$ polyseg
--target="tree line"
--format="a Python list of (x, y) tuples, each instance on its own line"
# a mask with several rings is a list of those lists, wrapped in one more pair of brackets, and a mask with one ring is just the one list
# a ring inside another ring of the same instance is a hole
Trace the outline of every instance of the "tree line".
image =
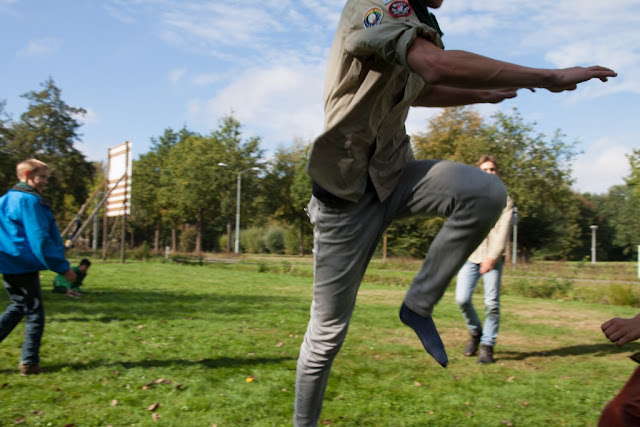
[[(232, 251), (236, 216), (238, 175), (241, 179), (241, 239), (243, 251), (306, 254), (312, 246), (312, 229), (304, 209), (310, 196), (310, 179), (305, 171), (308, 142), (297, 140), (266, 154), (259, 137), (244, 137), (240, 122), (231, 114), (220, 119), (217, 128), (204, 135), (186, 128), (175, 130), (167, 127), (160, 135), (150, 138), (150, 149), (133, 162), (132, 205), (128, 226), (133, 246), (146, 245), (157, 251), (168, 245), (175, 251), (202, 253), (206, 251)], [(550, 136), (537, 132), (535, 123), (526, 123), (515, 108), (510, 113), (499, 112), (486, 119), (471, 107), (447, 108), (430, 121), (425, 132), (411, 136), (416, 158), (439, 158), (474, 164), (480, 154), (491, 153), (497, 158), (502, 178), (518, 209), (518, 251), (523, 258), (582, 260), (590, 256), (592, 225), (597, 225), (597, 260), (635, 260), (640, 232), (640, 149), (628, 155), (631, 171), (623, 184), (612, 187), (606, 194), (579, 193), (573, 190), (571, 165), (577, 154), (576, 143), (567, 141), (560, 129)], [(29, 157), (36, 157), (50, 164), (52, 173), (46, 194), (61, 224), (70, 220), (91, 192), (101, 184), (104, 174), (101, 164), (90, 161), (73, 145), (81, 140), (80, 119), (86, 110), (66, 105), (52, 78), (41, 84), (41, 90), (22, 95), (29, 101), (26, 111), (15, 121), (6, 111), (6, 102), (0, 100), (0, 192), (4, 194), (15, 182), (15, 163)], [(387, 250), (390, 255), (422, 257), (443, 223), (440, 217), (415, 217), (392, 224), (387, 231)]]

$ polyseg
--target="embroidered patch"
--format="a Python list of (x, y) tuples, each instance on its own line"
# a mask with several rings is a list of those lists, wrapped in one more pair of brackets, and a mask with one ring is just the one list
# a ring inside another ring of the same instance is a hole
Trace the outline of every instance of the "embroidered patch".
[(383, 17), (383, 13), (382, 10), (376, 7), (373, 7), (365, 13), (364, 18), (364, 27), (367, 28), (380, 24)]
[(398, 0), (392, 2), (389, 6), (389, 12), (391, 16), (396, 17), (404, 17), (410, 15), (412, 11), (411, 6), (405, 1)]

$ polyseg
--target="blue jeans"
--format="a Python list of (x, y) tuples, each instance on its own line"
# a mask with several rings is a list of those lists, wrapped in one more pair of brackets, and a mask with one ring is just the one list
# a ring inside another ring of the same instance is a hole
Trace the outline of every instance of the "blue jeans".
[(466, 323), (468, 329), (471, 334), (475, 335), (482, 332), (480, 343), (484, 345), (494, 346), (498, 332), (500, 315), (500, 294), (502, 267), (502, 262), (498, 260), (495, 264), (494, 269), (482, 275), (484, 287), (485, 320), (483, 328), (472, 302), (472, 296), (477, 283), (481, 275), (479, 271), (480, 264), (473, 263), (467, 260), (458, 273), (456, 282), (455, 299), (460, 308)]
[(26, 322), (20, 364), (38, 365), (41, 340), (44, 331), (45, 317), (38, 271), (33, 273), (19, 274), (14, 275), (8, 274), (3, 274), (3, 284), (12, 302), (0, 317), (0, 343), (4, 340), (25, 316)]

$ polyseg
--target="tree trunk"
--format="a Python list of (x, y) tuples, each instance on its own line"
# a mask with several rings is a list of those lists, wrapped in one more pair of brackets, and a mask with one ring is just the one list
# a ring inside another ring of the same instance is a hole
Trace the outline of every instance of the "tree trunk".
[(232, 249), (232, 225), (230, 221), (228, 221), (226, 225), (227, 233), (227, 240), (226, 249), (227, 253), (231, 253)]
[(176, 229), (175, 223), (174, 225), (173, 223), (171, 230), (171, 249), (172, 253), (175, 253), (177, 248)]
[(198, 257), (199, 256), (201, 255), (201, 251), (202, 229), (202, 212), (201, 210), (198, 214), (198, 219), (196, 223), (196, 233), (195, 252)]
[(159, 253), (160, 251), (159, 245), (160, 233), (160, 222), (159, 220), (156, 224), (156, 226), (154, 234), (154, 249), (155, 253)]
[(300, 233), (300, 256), (304, 256), (305, 255), (304, 238), (304, 221), (300, 221), (300, 225), (299, 229)]

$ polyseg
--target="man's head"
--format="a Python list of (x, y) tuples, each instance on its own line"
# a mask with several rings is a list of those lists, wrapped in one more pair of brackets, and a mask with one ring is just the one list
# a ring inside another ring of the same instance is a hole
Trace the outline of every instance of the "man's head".
[(83, 274), (86, 274), (91, 264), (91, 262), (87, 259), (85, 258), (81, 260), (78, 269), (79, 267), (79, 271)]
[(49, 170), (49, 166), (44, 162), (31, 158), (33, 159), (28, 159), (20, 163), (16, 166), (16, 174), (20, 182), (26, 183), (40, 192), (46, 187), (50, 171)]
[(494, 156), (486, 154), (482, 154), (476, 164), (479, 168), (485, 172), (490, 174), (499, 175), (497, 163)]

